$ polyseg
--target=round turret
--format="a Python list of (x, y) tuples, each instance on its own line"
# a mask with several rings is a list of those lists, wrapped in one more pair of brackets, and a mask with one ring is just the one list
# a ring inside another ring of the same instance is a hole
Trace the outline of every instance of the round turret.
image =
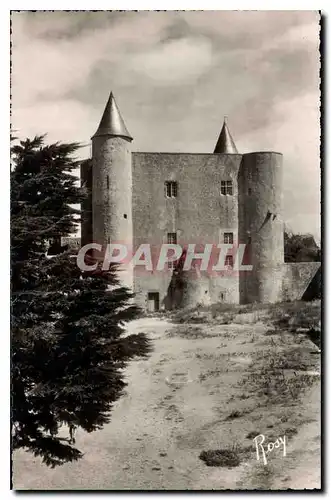
[[(108, 243), (125, 245), (130, 257), (132, 249), (133, 236), (132, 215), (132, 176), (131, 153), (131, 143), (132, 139), (125, 126), (112, 94), (111, 93), (98, 129), (92, 139), (93, 179), (92, 195), (93, 213), (93, 241), (105, 247)], [(123, 264), (119, 269), (119, 276), (123, 284), (133, 288), (133, 276), (128, 264)]]
[(238, 177), (239, 242), (247, 245), (246, 252), (250, 262), (245, 262), (253, 266), (252, 270), (240, 271), (240, 303), (254, 302), (271, 303), (281, 300), (282, 276), (284, 257), (284, 242), (282, 212), (282, 154), (272, 152), (258, 152), (243, 155)]

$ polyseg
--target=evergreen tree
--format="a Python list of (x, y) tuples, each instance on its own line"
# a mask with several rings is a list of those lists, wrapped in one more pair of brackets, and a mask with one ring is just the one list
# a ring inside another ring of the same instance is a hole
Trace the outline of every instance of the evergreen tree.
[(316, 242), (313, 236), (309, 234), (295, 234), (285, 230), (284, 235), (284, 254), (285, 262), (304, 262), (321, 261), (321, 251)]
[[(123, 370), (129, 360), (137, 356), (146, 356), (151, 348), (144, 334), (124, 336), (124, 324), (139, 315), (138, 308), (130, 304), (131, 294), (129, 290), (120, 286), (116, 276), (116, 267), (103, 271), (98, 267), (95, 271), (81, 272), (72, 251), (67, 251), (50, 258), (46, 255), (49, 243), (76, 232), (79, 211), (71, 206), (82, 202), (84, 193), (77, 185), (77, 178), (72, 174), (79, 164), (75, 159), (79, 144), (44, 144), (44, 137), (35, 137), (12, 147), (11, 198), (11, 354), (12, 438), (13, 448), (24, 448), (42, 457), (46, 464), (53, 466), (81, 458), (81, 452), (59, 436), (61, 425), (80, 427), (90, 433), (110, 421), (110, 412), (113, 404), (121, 395), (125, 386)], [(92, 257), (87, 257), (92, 264)]]

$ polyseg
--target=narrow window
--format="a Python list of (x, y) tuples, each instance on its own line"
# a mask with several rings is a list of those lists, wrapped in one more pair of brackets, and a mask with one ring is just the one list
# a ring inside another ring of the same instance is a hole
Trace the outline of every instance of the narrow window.
[(165, 196), (168, 198), (173, 198), (177, 197), (177, 193), (178, 191), (177, 186), (177, 182), (173, 181), (166, 181), (165, 184)]
[[(167, 233), (167, 243), (170, 244), (177, 244), (177, 233), (175, 232), (171, 232), (173, 233)], [(178, 261), (170, 261), (172, 262), (168, 262), (167, 265), (169, 270), (174, 270), (176, 266), (177, 262)]]
[(231, 255), (227, 255), (225, 261), (225, 266), (233, 268), (233, 256)]
[(127, 219), (127, 214), (124, 214), (124, 218)]
[(107, 174), (107, 189), (109, 189), (109, 177)]
[(232, 181), (221, 181), (221, 195), (233, 195), (233, 186)]
[(250, 188), (248, 188), (248, 195), (251, 195), (252, 193), (252, 189)]
[(224, 244), (233, 244), (233, 233), (231, 232), (228, 232), (224, 233)]
[(251, 244), (252, 238), (250, 237), (248, 237), (248, 244)]
[(177, 242), (177, 236), (176, 232), (171, 232), (173, 233), (167, 233), (167, 243), (170, 244), (176, 244)]
[(159, 310), (160, 302), (159, 292), (148, 292), (147, 301), (147, 308), (149, 312), (154, 312)]

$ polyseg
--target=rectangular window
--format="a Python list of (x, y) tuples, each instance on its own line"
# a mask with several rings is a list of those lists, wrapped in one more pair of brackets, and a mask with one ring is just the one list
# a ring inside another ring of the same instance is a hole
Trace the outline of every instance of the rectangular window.
[(224, 233), (224, 244), (233, 244), (233, 233), (231, 232), (228, 232)]
[(147, 309), (150, 313), (151, 312), (159, 311), (160, 301), (159, 293), (157, 292), (148, 292), (147, 301)]
[(170, 244), (177, 244), (177, 236), (176, 232), (172, 232), (174, 233), (167, 233), (167, 243)]
[(225, 266), (233, 268), (233, 256), (231, 255), (227, 255), (225, 261)]
[(177, 182), (173, 181), (166, 181), (165, 184), (165, 196), (168, 198), (172, 198), (177, 197), (177, 193), (178, 191), (177, 186)]
[(221, 181), (221, 195), (233, 195), (233, 185), (232, 181)]

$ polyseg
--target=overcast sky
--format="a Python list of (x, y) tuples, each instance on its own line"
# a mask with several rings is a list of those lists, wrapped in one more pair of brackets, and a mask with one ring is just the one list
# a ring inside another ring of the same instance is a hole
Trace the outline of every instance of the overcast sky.
[[(272, 12), (252, 11), (142, 12), (63, 12), (13, 13), (12, 18), (12, 126), (21, 138), (47, 132), (49, 141), (77, 141), (88, 144), (100, 120), (109, 92), (113, 91), (128, 130), (134, 138), (133, 151), (203, 152), (212, 154), (225, 114), (239, 152), (269, 150), (284, 153), (284, 218), (287, 226), (296, 232), (310, 232), (320, 241), (319, 94), (319, 17), (316, 12), (294, 11)], [(90, 147), (81, 150), (82, 157), (87, 157)]]

